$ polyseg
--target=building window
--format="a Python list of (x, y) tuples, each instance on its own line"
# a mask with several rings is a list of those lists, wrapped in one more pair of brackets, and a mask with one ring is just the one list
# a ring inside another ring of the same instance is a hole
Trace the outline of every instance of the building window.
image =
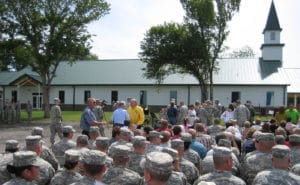
[(232, 92), (231, 98), (231, 102), (237, 102), (235, 101), (240, 100), (241, 96), (240, 93), (241, 95), (241, 93), (237, 91), (233, 91), (235, 92)]
[(275, 32), (271, 32), (270, 36), (270, 40), (274, 41), (275, 40), (275, 36), (276, 36)]
[(147, 104), (147, 91), (143, 90), (141, 90), (140, 93), (140, 105), (146, 106)]
[(89, 90), (85, 90), (84, 93), (84, 101), (86, 104), (88, 100), (91, 96), (91, 91)]
[(175, 100), (175, 104), (177, 104), (177, 91), (170, 91), (170, 101), (173, 100)]
[(111, 91), (111, 101), (113, 102), (117, 102), (118, 100), (118, 91)]
[(11, 97), (13, 98), (11, 98), (12, 102), (17, 102), (17, 91), (15, 90), (13, 90), (12, 93)]
[(274, 104), (274, 92), (272, 91), (268, 91), (266, 94), (266, 106), (273, 106)]
[(59, 91), (59, 98), (61, 103), (64, 104), (65, 102), (65, 91)]

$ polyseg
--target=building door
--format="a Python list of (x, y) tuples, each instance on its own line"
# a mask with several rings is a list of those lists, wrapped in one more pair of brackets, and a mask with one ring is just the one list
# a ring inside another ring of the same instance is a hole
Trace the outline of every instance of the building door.
[(241, 96), (240, 97), (240, 92), (236, 91), (234, 91), (233, 93), (232, 91), (231, 102), (237, 102), (235, 101), (240, 100)]
[(42, 93), (38, 94), (40, 93), (32, 93), (33, 97), (32, 101), (33, 109), (38, 109), (38, 110), (42, 109), (43, 102), (43, 98)]
[(143, 90), (141, 90), (140, 93), (140, 105), (145, 106), (147, 105), (147, 91)]
[(170, 101), (175, 100), (175, 106), (177, 103), (177, 91), (170, 91)]
[(13, 90), (12, 93), (11, 97), (12, 97), (11, 101), (15, 103), (19, 100), (17, 99), (18, 95), (18, 92), (15, 90)]

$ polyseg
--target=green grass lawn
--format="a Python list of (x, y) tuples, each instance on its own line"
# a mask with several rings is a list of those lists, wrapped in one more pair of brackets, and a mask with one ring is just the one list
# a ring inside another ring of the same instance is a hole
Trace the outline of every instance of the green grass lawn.
[[(63, 111), (62, 113), (63, 121), (68, 122), (79, 122), (81, 117), (82, 111)], [(47, 121), (50, 119), (44, 119), (44, 112), (42, 111), (33, 111), (32, 118), (32, 120), (40, 120)], [(24, 111), (22, 111), (21, 114), (21, 119), (22, 121), (26, 121), (28, 117), (27, 113)], [(105, 119), (106, 121), (110, 121), (112, 113), (113, 112), (105, 112)]]

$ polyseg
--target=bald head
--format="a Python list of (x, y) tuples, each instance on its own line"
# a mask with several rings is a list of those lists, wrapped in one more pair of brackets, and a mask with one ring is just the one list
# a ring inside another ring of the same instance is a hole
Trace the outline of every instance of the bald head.
[(166, 131), (162, 131), (161, 134), (163, 137), (161, 139), (161, 143), (167, 143), (169, 140), (171, 136), (170, 132)]
[(132, 107), (136, 107), (137, 106), (137, 102), (136, 99), (131, 99), (130, 102), (130, 106)]

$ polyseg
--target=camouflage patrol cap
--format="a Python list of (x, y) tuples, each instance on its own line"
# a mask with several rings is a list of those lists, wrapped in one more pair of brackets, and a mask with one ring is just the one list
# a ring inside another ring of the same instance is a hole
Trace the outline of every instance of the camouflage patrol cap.
[(126, 145), (117, 145), (113, 147), (110, 150), (110, 155), (113, 157), (128, 157), (131, 151), (130, 147), (129, 147)]
[(120, 134), (124, 136), (130, 136), (131, 135), (131, 131), (127, 128), (126, 127), (122, 127), (121, 129), (120, 127)]
[(79, 161), (80, 159), (80, 154), (78, 150), (70, 149), (66, 151), (65, 152), (65, 162), (70, 162), (75, 163)]
[(164, 147), (161, 151), (161, 152), (169, 154), (173, 159), (174, 161), (178, 159), (178, 151), (167, 147)]
[(159, 132), (155, 131), (150, 131), (149, 134), (149, 138), (162, 138), (163, 137)]
[(108, 148), (109, 146), (110, 139), (107, 137), (97, 137), (96, 140), (95, 144), (97, 144), (95, 145), (103, 148)]
[(20, 152), (15, 152), (13, 155), (13, 160), (11, 166), (17, 167), (30, 166), (39, 166), (37, 159), (37, 154), (35, 152), (29, 151), (18, 151)]
[(222, 147), (231, 148), (231, 141), (227, 139), (220, 139), (218, 142), (218, 146)]
[(298, 143), (300, 143), (300, 135), (292, 134), (294, 135), (290, 135), (289, 138), (289, 142)]
[(142, 147), (146, 145), (147, 141), (145, 137), (141, 136), (136, 136), (134, 137), (133, 137), (132, 141), (133, 147)]
[(88, 151), (83, 153), (81, 161), (82, 162), (85, 164), (89, 164), (92, 165), (90, 164), (99, 165), (104, 165), (106, 161), (106, 154), (100, 151), (96, 150), (90, 150)]
[(84, 144), (88, 144), (88, 136), (86, 135), (78, 135), (77, 137), (77, 141), (76, 139), (77, 143)]
[(221, 147), (217, 146), (219, 147), (214, 147), (213, 150), (213, 157), (231, 157), (232, 153), (232, 150), (228, 148), (224, 147)]
[(100, 135), (99, 128), (98, 126), (92, 126), (91, 128), (90, 126), (89, 133), (92, 134), (96, 134)]
[(275, 141), (275, 137), (274, 134), (270, 133), (258, 133), (255, 137), (256, 141), (273, 141), (274, 142)]
[(34, 127), (31, 132), (31, 135), (35, 136), (36, 135), (42, 136), (44, 131), (45, 130), (41, 127)]
[(77, 131), (71, 126), (69, 125), (68, 126), (64, 126), (62, 129), (62, 132), (65, 133), (73, 133)]
[(156, 174), (171, 174), (173, 169), (173, 159), (169, 154), (161, 152), (152, 152), (148, 154), (147, 154), (145, 158), (141, 161), (140, 166), (144, 169), (146, 169)]
[(26, 147), (33, 146), (37, 146), (35, 145), (41, 144), (41, 136), (27, 136), (25, 139), (26, 143)]
[(7, 140), (5, 143), (5, 150), (15, 150), (19, 148), (19, 144), (17, 140)]
[(185, 142), (192, 142), (192, 135), (189, 133), (182, 133), (181, 135), (181, 139)]
[(171, 141), (171, 147), (172, 149), (176, 149), (184, 147), (184, 142), (180, 139), (175, 139)]
[(286, 158), (290, 158), (290, 154), (291, 152), (289, 148), (290, 147), (288, 147), (284, 145), (275, 145), (272, 149), (272, 157), (275, 158), (283, 159)]

